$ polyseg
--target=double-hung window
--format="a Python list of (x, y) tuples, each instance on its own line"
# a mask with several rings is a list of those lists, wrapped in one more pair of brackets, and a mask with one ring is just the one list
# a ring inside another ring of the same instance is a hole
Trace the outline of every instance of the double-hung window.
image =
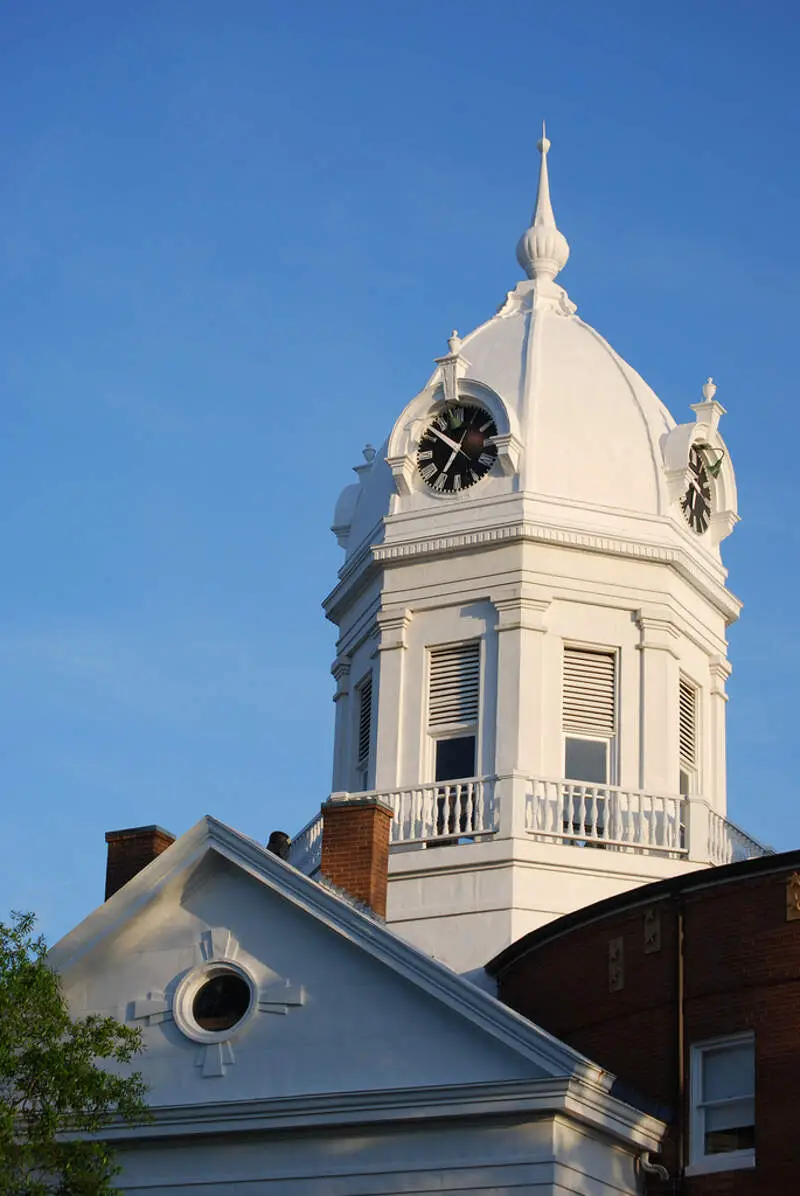
[(728, 1170), (753, 1166), (755, 1161), (755, 1042), (752, 1034), (742, 1034), (693, 1045), (691, 1049), (691, 1092), (690, 1169), (698, 1172)]
[[(433, 647), (429, 651), (428, 734), (432, 741), (434, 780), (440, 782), (475, 778), (477, 763), (477, 742), (481, 689), (481, 642), (473, 640)], [(444, 786), (437, 794), (437, 834), (470, 831), (467, 799), (457, 786)]]
[(617, 722), (617, 655), (615, 651), (565, 646), (563, 660), (563, 697), (564, 775), (567, 781), (579, 783), (566, 788), (564, 814), (565, 831), (589, 838), (602, 838), (605, 833), (605, 794), (603, 788), (611, 782)]

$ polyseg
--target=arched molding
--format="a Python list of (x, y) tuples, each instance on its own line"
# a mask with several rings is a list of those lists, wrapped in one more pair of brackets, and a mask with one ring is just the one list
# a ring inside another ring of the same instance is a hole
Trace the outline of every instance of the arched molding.
[(717, 459), (722, 462), (716, 476), (709, 475), (712, 497), (712, 512), (709, 527), (702, 540), (713, 550), (730, 534), (739, 518), (735, 475), (726, 444), (719, 432), (719, 421), (725, 410), (717, 401), (709, 400), (692, 405), (696, 421), (678, 425), (661, 438), (664, 473), (673, 516), (682, 523), (680, 502), (690, 481), (689, 457), (693, 446), (707, 450), (706, 459), (710, 465)]
[[(420, 438), (433, 417), (451, 401), (473, 399), (486, 409), (492, 417), (498, 430), (497, 435), (493, 438), (498, 450), (498, 466), (507, 477), (517, 473), (522, 445), (517, 414), (511, 405), (495, 390), (477, 379), (457, 375), (449, 386), (444, 367), (440, 365), (427, 386), (407, 404), (394, 426), (388, 441), (386, 460), (392, 472), (398, 494), (403, 495), (422, 488), (415, 466), (415, 456)], [(458, 366), (469, 364), (460, 359)]]

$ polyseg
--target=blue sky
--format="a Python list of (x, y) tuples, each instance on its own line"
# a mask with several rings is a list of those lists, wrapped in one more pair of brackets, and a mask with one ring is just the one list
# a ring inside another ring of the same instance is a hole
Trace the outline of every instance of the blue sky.
[(48, 938), (59, 936), (102, 899), (106, 829), (157, 822), (178, 834), (207, 811), (262, 839), (276, 826), (296, 831), (318, 807), (330, 787), (333, 631), (319, 610), (341, 558), (329, 529), (334, 501), (367, 440), (379, 445), (401, 407), (423, 382), (451, 327), (465, 332), (484, 320), (520, 275), (513, 253), (534, 201), (539, 123), (547, 116), (554, 206), (573, 253), (562, 279), (579, 310), (638, 369), (680, 419), (711, 372), (728, 413), (723, 426), (737, 471), (743, 520), (724, 548), (732, 588), (747, 605), (731, 636), (729, 814), (778, 849), (800, 846), (794, 697), (800, 659), (793, 612), (798, 584), (796, 360), (799, 22), (791, 4), (716, 2), (665, 5), (408, 0), (402, 4), (251, 0), (36, 3), (5, 6), (0, 54), (0, 287), (2, 431), (0, 438), (0, 778), (4, 831), (0, 845), (0, 907), (37, 909)]

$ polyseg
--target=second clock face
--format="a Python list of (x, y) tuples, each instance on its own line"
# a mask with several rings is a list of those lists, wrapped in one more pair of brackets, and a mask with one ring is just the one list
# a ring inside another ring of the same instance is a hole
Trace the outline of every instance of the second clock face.
[(491, 438), (497, 435), (497, 428), (491, 415), (484, 409), (476, 405), (454, 403), (444, 408), (431, 422), (421, 437), (417, 453), (417, 466), (422, 479), (434, 492), (457, 493), (475, 484), (490, 470), (497, 457), (497, 448)]
[(696, 446), (692, 446), (689, 456), (690, 480), (689, 485), (681, 501), (681, 507), (685, 517), (690, 526), (696, 533), (701, 534), (708, 529), (711, 511), (711, 489), (707, 469), (700, 451)]

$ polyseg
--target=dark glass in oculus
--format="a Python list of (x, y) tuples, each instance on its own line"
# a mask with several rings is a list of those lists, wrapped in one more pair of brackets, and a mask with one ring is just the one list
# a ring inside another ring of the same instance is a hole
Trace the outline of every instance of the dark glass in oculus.
[(227, 972), (212, 977), (204, 983), (195, 996), (192, 1007), (192, 1016), (197, 1025), (204, 1030), (219, 1031), (230, 1029), (242, 1019), (249, 1009), (251, 998), (250, 986), (242, 977), (232, 972)]
[(497, 457), (497, 448), (491, 439), (498, 434), (495, 422), (486, 409), (473, 405), (457, 403), (446, 407), (433, 419), (421, 438), (417, 452), (417, 467), (422, 478), (432, 490), (443, 493), (457, 493), (475, 484), (491, 469)]
[(690, 527), (698, 534), (704, 533), (709, 525), (711, 509), (711, 490), (707, 469), (700, 451), (696, 446), (692, 446), (689, 456), (690, 480), (689, 485), (681, 501), (681, 508)]

